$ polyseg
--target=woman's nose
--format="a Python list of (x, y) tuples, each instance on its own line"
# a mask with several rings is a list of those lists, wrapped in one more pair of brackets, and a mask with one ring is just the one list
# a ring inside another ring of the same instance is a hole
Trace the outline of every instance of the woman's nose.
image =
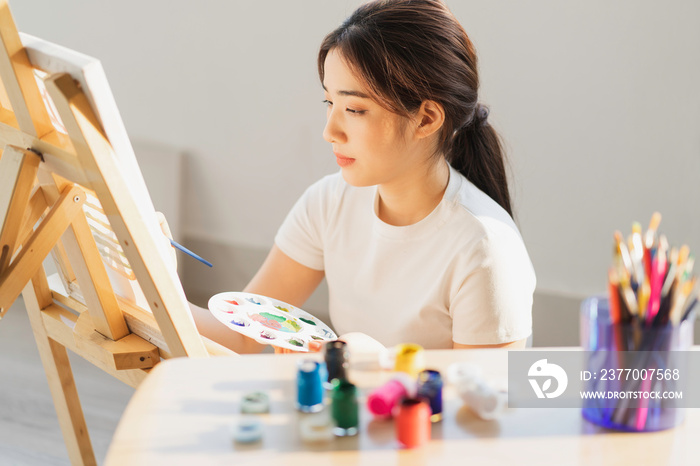
[(323, 136), (326, 141), (332, 143), (343, 143), (347, 139), (345, 134), (342, 128), (341, 123), (338, 116), (334, 111), (334, 109), (329, 109), (327, 116), (327, 122), (323, 132)]

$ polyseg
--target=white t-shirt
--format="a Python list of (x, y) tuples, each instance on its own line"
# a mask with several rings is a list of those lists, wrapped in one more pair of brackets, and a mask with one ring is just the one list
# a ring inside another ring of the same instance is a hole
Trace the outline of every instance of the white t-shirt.
[(337, 333), (363, 332), (387, 346), (411, 342), (427, 348), (452, 348), (454, 342), (462, 344), (497, 344), (527, 338), (532, 330), (532, 302), (535, 285), (535, 273), (518, 229), (506, 211), (450, 166), (450, 179), (442, 201), (426, 218), (412, 225), (397, 227), (385, 223), (377, 217), (378, 187), (353, 187), (345, 182), (340, 172), (325, 177), (308, 188), (290, 212), (277, 233), (275, 243), (290, 258), (310, 268), (325, 271), (329, 292), (329, 311), (331, 322)]

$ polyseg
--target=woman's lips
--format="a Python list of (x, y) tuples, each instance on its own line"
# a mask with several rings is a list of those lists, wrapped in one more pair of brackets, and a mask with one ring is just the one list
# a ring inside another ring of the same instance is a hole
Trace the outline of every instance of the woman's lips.
[(337, 153), (333, 153), (336, 157), (337, 164), (341, 167), (346, 167), (354, 163), (356, 159), (347, 157)]

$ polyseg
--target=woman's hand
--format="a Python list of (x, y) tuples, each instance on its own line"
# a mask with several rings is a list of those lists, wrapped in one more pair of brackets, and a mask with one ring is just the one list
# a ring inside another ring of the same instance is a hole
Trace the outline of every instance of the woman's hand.
[(166, 218), (163, 213), (156, 211), (156, 218), (159, 223), (161, 230), (165, 236), (168, 242), (168, 249), (171, 251), (170, 256), (176, 270), (177, 268), (177, 257), (175, 249), (170, 242), (173, 238)]
[[(387, 349), (382, 344), (373, 338), (361, 332), (351, 332), (343, 335), (337, 339), (346, 342), (350, 353), (356, 355), (378, 355)], [(309, 344), (309, 352), (323, 352), (323, 346), (330, 341), (316, 342), (314, 341)], [(283, 354), (296, 353), (296, 351), (289, 349), (274, 347), (275, 354)]]
[(209, 310), (190, 303), (189, 302), (190, 309), (197, 328), (200, 334), (238, 353), (244, 354), (253, 353), (259, 353), (264, 349), (266, 345), (261, 344), (250, 338), (229, 328), (213, 316)]

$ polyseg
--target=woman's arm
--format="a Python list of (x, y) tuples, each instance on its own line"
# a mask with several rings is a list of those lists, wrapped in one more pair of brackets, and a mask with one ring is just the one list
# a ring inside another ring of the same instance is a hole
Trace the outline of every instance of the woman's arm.
[[(243, 291), (275, 298), (300, 308), (318, 286), (324, 276), (324, 272), (307, 267), (293, 260), (274, 244), (271, 250), (263, 264), (251, 281)], [(294, 351), (275, 348), (275, 353), (286, 353)]]
[[(259, 270), (249, 284), (245, 287), (244, 291), (275, 298), (300, 307), (313, 292), (324, 276), (324, 272), (308, 268), (291, 259), (274, 245), (268, 256)], [(199, 332), (208, 338), (239, 353), (260, 353), (266, 346), (230, 329), (220, 322), (207, 310), (194, 305), (190, 304), (191, 311)]]
[(305, 302), (319, 285), (324, 276), (324, 271), (312, 269), (301, 264), (292, 259), (274, 245), (261, 267), (251, 281), (244, 289), (244, 291), (274, 298), (288, 303), (301, 308)]
[(453, 342), (453, 349), (469, 349), (492, 348), (525, 348), (527, 339), (520, 339), (512, 342), (492, 345), (465, 345)]

